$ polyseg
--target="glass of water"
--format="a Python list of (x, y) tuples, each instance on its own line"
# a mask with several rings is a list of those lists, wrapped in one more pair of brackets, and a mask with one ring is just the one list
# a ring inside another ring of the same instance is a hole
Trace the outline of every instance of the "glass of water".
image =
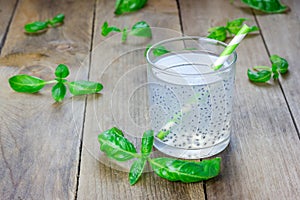
[(230, 139), (232, 110), (234, 87), (235, 68), (237, 56), (236, 51), (230, 56), (221, 69), (214, 71), (211, 64), (216, 60), (218, 56), (225, 48), (226, 44), (212, 39), (197, 37), (181, 37), (165, 40), (154, 45), (147, 51), (148, 70), (147, 68), (149, 108), (151, 125), (156, 134), (154, 145), (158, 150), (164, 153), (175, 157), (189, 159), (197, 159), (212, 156), (224, 150), (229, 143)]

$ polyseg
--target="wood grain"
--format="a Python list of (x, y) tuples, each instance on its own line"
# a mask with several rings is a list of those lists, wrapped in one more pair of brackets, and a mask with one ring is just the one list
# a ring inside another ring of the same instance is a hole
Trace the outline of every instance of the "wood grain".
[(97, 102), (93, 103), (93, 97), (89, 97), (88, 100), (84, 132), (79, 186), (78, 193), (78, 199), (172, 199), (204, 199), (204, 195), (202, 183), (193, 184), (173, 183), (160, 178), (153, 173), (144, 173), (138, 183), (133, 186), (129, 185), (127, 172), (130, 165), (129, 163), (123, 163), (116, 165), (106, 158), (100, 153), (97, 135), (103, 131), (114, 126), (120, 127), (135, 145), (139, 143), (139, 139), (143, 131), (146, 130), (148, 117), (145, 115), (147, 102), (146, 83), (146, 63), (143, 53), (147, 44), (152, 44), (160, 40), (181, 35), (176, 2), (172, 0), (160, 1), (158, 0), (148, 1), (147, 6), (138, 12), (117, 17), (113, 15), (114, 2), (106, 0), (100, 0), (97, 5), (97, 12), (95, 24), (102, 25), (106, 19), (110, 25), (115, 25), (121, 28), (125, 26), (130, 27), (139, 20), (146, 20), (153, 27), (165, 27), (165, 29), (161, 28), (153, 28), (153, 39), (147, 39), (129, 36), (127, 42), (122, 45), (119, 33), (105, 39), (101, 35), (101, 27), (95, 27), (95, 34), (93, 46), (92, 63), (90, 78), (102, 82), (104, 85), (103, 96), (99, 97)]
[(271, 15), (263, 15), (259, 12), (255, 12), (257, 19), (266, 43), (266, 45), (271, 55), (276, 54), (282, 57), (286, 58), (289, 63), (289, 72), (282, 77), (280, 81), (287, 101), (289, 105), (299, 131), (300, 129), (300, 107), (299, 103), (300, 95), (300, 88), (294, 86), (297, 86), (300, 78), (300, 72), (299, 67), (298, 60), (300, 45), (300, 2), (295, 0), (287, 0), (283, 2), (290, 7), (291, 11), (285, 14)]
[[(282, 92), (278, 83), (256, 85), (249, 82), (246, 73), (247, 68), (257, 65), (269, 65), (269, 58), (262, 39), (260, 35), (255, 36), (251, 36), (244, 40), (237, 50), (238, 56), (236, 78), (236, 92), (234, 108), (233, 129), (230, 146), (220, 156), (223, 158), (221, 175), (216, 178), (211, 180), (206, 183), (206, 191), (208, 199), (295, 199), (299, 198), (300, 190), (300, 170), (299, 166), (300, 158), (300, 142), (294, 125)], [(180, 0), (180, 5), (184, 30), (184, 33), (188, 35), (206, 35), (209, 27), (220, 25), (225, 25), (227, 19), (232, 19), (240, 17), (245, 17), (251, 19), (246, 23), (250, 25), (255, 23), (251, 10), (244, 7), (236, 3), (233, 5), (226, 1), (209, 0), (205, 1)], [(291, 64), (295, 66), (297, 47), (293, 39), (286, 47), (282, 48), (285, 43), (281, 42), (285, 35), (287, 40), (299, 35), (297, 29), (290, 35), (285, 29), (278, 28), (284, 24), (290, 24), (287, 19), (294, 18), (290, 25), (297, 23), (295, 15), (290, 13), (286, 15), (281, 15), (259, 16), (259, 21), (265, 20), (265, 24), (262, 27), (264, 34), (268, 28), (266, 36), (270, 49), (282, 49), (281, 52), (286, 56), (292, 61)], [(290, 84), (290, 92), (297, 92), (291, 89), (295, 87), (298, 75), (293, 70), (293, 75), (288, 76), (283, 84)], [(271, 23), (271, 20), (278, 20), (282, 18), (280, 23)], [(277, 38), (272, 36), (277, 29), (279, 29)], [(293, 109), (297, 108), (295, 95)]]
[(9, 25), (9, 23), (13, 15), (13, 12), (16, 5), (17, 0), (1, 0), (0, 3), (0, 25), (1, 23), (0, 30), (0, 53), (3, 45), (4, 39), (7, 29)]
[[(88, 58), (86, 63), (83, 62), (90, 51), (94, 2), (90, 1), (71, 0), (65, 1), (50, 1), (29, 0), (20, 1), (8, 33), (2, 52), (0, 62), (0, 80), (1, 84), (0, 101), (0, 175), (1, 179), (0, 186), (0, 199), (73, 199), (76, 193), (77, 175), (79, 159), (79, 150), (81, 139), (85, 102), (85, 96), (71, 98), (69, 93), (62, 103), (55, 103), (51, 96), (51, 87), (46, 87), (40, 92), (36, 94), (23, 94), (14, 92), (9, 86), (7, 81), (10, 76), (21, 73), (33, 75), (49, 80), (54, 78), (53, 73), (58, 63), (65, 63), (70, 67), (71, 75), (69, 80), (80, 79), (88, 79)], [(41, 35), (25, 35), (23, 29), (24, 24), (38, 20), (45, 20), (52, 17), (58, 13), (64, 13), (66, 16), (64, 25), (50, 29)]]

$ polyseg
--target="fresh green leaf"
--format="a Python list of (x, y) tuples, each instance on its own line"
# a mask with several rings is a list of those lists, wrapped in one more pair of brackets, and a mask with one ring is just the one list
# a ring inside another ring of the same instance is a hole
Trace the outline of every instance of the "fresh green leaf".
[(158, 46), (153, 49), (153, 55), (156, 56), (160, 56), (170, 52), (172, 51), (167, 50), (164, 46), (160, 45), (161, 46)]
[(288, 71), (288, 67), (289, 65), (287, 61), (288, 60), (286, 60), (283, 58), (277, 55), (271, 55), (270, 59), (272, 64), (272, 68), (277, 68), (275, 69), (279, 71), (279, 73), (283, 74), (287, 72)]
[(103, 85), (97, 82), (94, 82), (81, 80), (79, 81), (67, 82), (67, 83), (69, 87), (69, 91), (70, 89), (71, 94), (76, 95), (80, 95), (91, 94), (96, 93), (102, 90), (103, 89)]
[(119, 131), (116, 132), (115, 127), (114, 130), (110, 129), (98, 135), (98, 140), (100, 144), (100, 150), (106, 153), (108, 157), (112, 158), (118, 161), (126, 161), (139, 156), (136, 152), (134, 145), (123, 136), (120, 135)]
[(144, 7), (144, 6), (147, 2), (147, 0), (117, 0), (115, 5), (115, 9), (114, 13), (117, 15), (122, 15), (120, 14), (136, 11)]
[(204, 160), (200, 162), (195, 162), (183, 160), (179, 160), (171, 158), (156, 158), (149, 160), (153, 170), (159, 176), (168, 180), (173, 181), (180, 181), (188, 183), (192, 182), (196, 182), (200, 181), (207, 180), (216, 176), (220, 173), (220, 168), (221, 158), (218, 157), (213, 159), (208, 160)]
[(142, 139), (141, 146), (141, 151), (142, 155), (148, 157), (152, 151), (154, 139), (154, 134), (153, 130), (147, 130), (149, 131), (144, 132)]
[(270, 80), (272, 73), (272, 72), (267, 70), (263, 70), (256, 72), (252, 72), (249, 68), (247, 74), (249, 79), (254, 82), (266, 82)]
[(279, 13), (284, 12), (288, 10), (288, 8), (286, 5), (280, 4), (282, 3), (278, 0), (241, 0), (242, 2), (246, 4), (250, 7), (255, 9), (258, 10), (268, 13)]
[(41, 79), (36, 77), (23, 74), (19, 75), (17, 75), (10, 78), (9, 81), (10, 87), (14, 90), (18, 92), (30, 93), (34, 93), (37, 92), (44, 87), (46, 83), (45, 81)]
[(125, 42), (127, 39), (127, 27), (125, 27), (122, 31), (122, 42)]
[(129, 34), (132, 35), (133, 35), (141, 37), (146, 37), (151, 38), (152, 36), (152, 34), (150, 26), (144, 21), (140, 21), (133, 25), (133, 26)]
[(226, 27), (228, 31), (232, 34), (237, 34), (238, 32), (241, 28), (243, 24), (243, 22), (247, 20), (246, 18), (240, 18), (230, 21), (228, 21)]
[(25, 25), (24, 28), (27, 33), (34, 33), (44, 30), (48, 28), (48, 24), (47, 22), (35, 21), (37, 22), (30, 23)]
[(102, 26), (102, 30), (101, 34), (104, 36), (106, 36), (111, 32), (120, 32), (122, 31), (118, 28), (114, 26), (109, 27), (107, 22), (105, 21)]
[(208, 30), (209, 34), (207, 37), (213, 39), (220, 41), (225, 41), (227, 37), (227, 35), (226, 28), (221, 26), (219, 27), (215, 27), (211, 28)]
[(63, 83), (59, 82), (57, 84), (52, 87), (52, 96), (55, 101), (59, 102), (63, 100), (65, 96), (66, 92), (66, 87)]
[[(227, 29), (229, 33), (236, 35), (242, 27), (243, 26), (243, 22), (249, 19), (243, 18), (239, 18), (231, 21), (229, 21), (227, 22), (226, 29)], [(258, 31), (260, 29), (256, 26), (251, 26), (249, 31), (250, 32)]]
[(136, 160), (135, 160), (130, 169), (129, 176), (129, 181), (130, 185), (134, 185), (137, 182), (141, 175), (143, 171), (147, 160), (144, 158), (140, 158)]
[(64, 14), (59, 14), (54, 17), (53, 18), (52, 20), (51, 20), (53, 24), (62, 23), (63, 23), (65, 16)]
[(55, 72), (55, 76), (58, 78), (66, 78), (69, 74), (69, 70), (67, 66), (63, 64), (59, 64), (56, 69)]

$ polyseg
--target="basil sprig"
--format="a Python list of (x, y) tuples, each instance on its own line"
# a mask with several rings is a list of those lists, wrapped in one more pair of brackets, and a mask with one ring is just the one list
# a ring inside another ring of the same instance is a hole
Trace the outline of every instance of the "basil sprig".
[(254, 9), (259, 10), (266, 13), (279, 13), (284, 12), (288, 10), (288, 8), (287, 6), (282, 4), (279, 0), (241, 0), (241, 2), (245, 3), (245, 4)]
[[(209, 35), (206, 37), (213, 39), (221, 41), (225, 41), (227, 38), (227, 33), (229, 33), (231, 35), (236, 35), (241, 28), (243, 24), (244, 21), (249, 20), (245, 18), (240, 18), (230, 21), (228, 21), (226, 26), (221, 26), (213, 27), (208, 30)], [(260, 29), (256, 26), (251, 26), (250, 29), (252, 29), (248, 32), (252, 32), (257, 31)]]
[(114, 13), (117, 15), (120, 15), (124, 13), (133, 12), (138, 10), (144, 7), (147, 2), (147, 0), (116, 0), (115, 9)]
[(26, 24), (24, 27), (25, 31), (28, 33), (36, 33), (41, 32), (46, 30), (50, 27), (55, 27), (63, 23), (65, 18), (64, 14), (59, 14), (53, 17), (53, 18), (46, 21), (38, 21)]
[(125, 27), (122, 29), (119, 28), (114, 26), (108, 26), (108, 23), (105, 21), (102, 26), (102, 33), (101, 31), (102, 36), (108, 36), (109, 33), (114, 32), (121, 32), (122, 34), (122, 42), (125, 42), (127, 39), (128, 34), (131, 35), (141, 37), (151, 38), (152, 36), (152, 32), (150, 26), (144, 21), (140, 21), (134, 24), (129, 32), (127, 27)]
[(249, 80), (251, 80), (253, 82), (266, 82), (270, 80), (272, 76), (274, 79), (278, 79), (279, 78), (279, 74), (285, 74), (288, 70), (288, 62), (283, 58), (277, 55), (273, 55), (269, 57), (272, 64), (272, 67), (264, 66), (256, 66), (252, 69), (256, 70), (256, 72), (249, 69), (248, 69), (247, 73)]
[(136, 159), (131, 166), (130, 171), (128, 176), (129, 182), (132, 185), (136, 183), (140, 177), (142, 173), (147, 162), (148, 161), (156, 174), (161, 177), (168, 180), (173, 181), (180, 181), (188, 183), (192, 182), (196, 182), (206, 180), (212, 178), (216, 176), (220, 173), (220, 168), (221, 158), (216, 158), (199, 162), (182, 160), (178, 160), (173, 158), (150, 158), (153, 146), (154, 138), (154, 134), (152, 130), (147, 131), (143, 134), (141, 148), (141, 153), (137, 153), (137, 152), (134, 146), (130, 141), (125, 138), (123, 132), (117, 128), (114, 127), (98, 135), (98, 140), (100, 144), (100, 150), (106, 153), (107, 156), (118, 161), (127, 161), (132, 159)]
[(35, 93), (39, 91), (47, 84), (51, 84), (56, 83), (52, 88), (52, 96), (55, 101), (59, 102), (63, 100), (66, 94), (67, 90), (66, 84), (68, 86), (71, 94), (76, 95), (81, 95), (97, 93), (103, 89), (103, 85), (97, 82), (85, 81), (82, 80), (69, 82), (65, 79), (69, 74), (69, 70), (67, 66), (63, 64), (59, 64), (55, 70), (55, 74), (56, 78), (50, 81), (46, 81), (36, 77), (27, 75), (25, 74), (21, 74), (13, 76), (8, 80), (11, 88), (17, 92), (28, 93)]
[[(165, 46), (159, 45), (155, 47), (152, 52), (154, 56), (159, 57), (157, 56), (161, 56), (163, 55), (172, 52), (169, 50), (167, 50)], [(148, 51), (152, 45), (150, 44), (148, 44), (144, 52), (144, 55), (145, 57)]]

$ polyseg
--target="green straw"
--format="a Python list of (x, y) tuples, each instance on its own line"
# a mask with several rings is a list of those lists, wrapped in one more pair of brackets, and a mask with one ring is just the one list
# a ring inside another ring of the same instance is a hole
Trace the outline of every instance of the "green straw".
[(236, 35), (231, 41), (228, 45), (220, 55), (218, 59), (214, 62), (213, 66), (214, 70), (216, 70), (220, 69), (228, 58), (233, 52), (237, 47), (243, 39), (250, 31), (251, 30), (245, 23)]

